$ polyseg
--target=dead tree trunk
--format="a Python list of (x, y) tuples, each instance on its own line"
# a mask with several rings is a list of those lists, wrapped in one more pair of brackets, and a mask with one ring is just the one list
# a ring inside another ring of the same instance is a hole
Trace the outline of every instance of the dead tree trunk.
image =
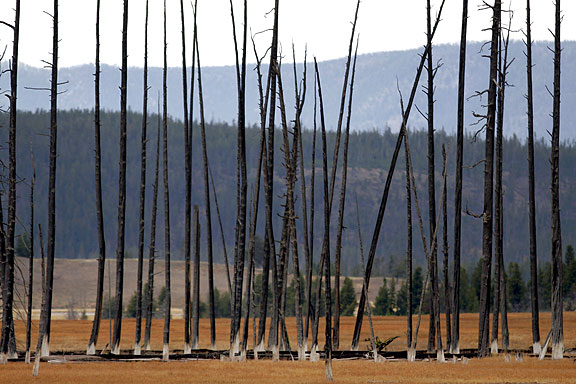
[(32, 152), (32, 144), (30, 149), (31, 153), (32, 177), (30, 187), (30, 216), (29, 237), (28, 246), (29, 256), (28, 279), (28, 293), (27, 312), (26, 335), (26, 354), (25, 359), (26, 365), (30, 363), (31, 330), (32, 324), (32, 310), (33, 288), (34, 257), (34, 194), (36, 179), (36, 175), (33, 151)]
[(199, 210), (197, 205), (194, 205), (194, 267), (193, 304), (193, 318), (192, 341), (192, 349), (198, 349), (199, 341), (199, 329), (200, 307), (200, 237), (200, 233)]
[[(434, 137), (434, 80), (435, 70), (433, 61), (431, 9), (430, 0), (427, 0), (427, 37), (428, 51), (426, 68), (427, 72), (427, 85), (425, 89), (428, 105), (427, 119), (428, 131), (428, 202), (429, 221), (430, 244), (438, 242), (432, 236), (435, 231), (436, 206), (435, 201), (435, 160)], [(436, 333), (435, 320), (436, 314), (439, 310), (436, 300), (438, 293), (437, 247), (430, 247), (431, 256), (431, 265), (432, 269), (431, 274), (430, 297), (430, 315), (428, 345), (428, 352), (433, 352), (436, 348), (436, 341), (435, 337)]]
[(315, 58), (315, 67), (321, 110), (320, 114), (321, 118), (323, 157), (323, 170), (324, 192), (324, 235), (323, 244), (325, 284), (326, 313), (325, 340), (325, 371), (327, 382), (333, 382), (332, 365), (332, 315), (330, 277), (330, 248), (328, 244), (330, 236), (330, 213), (328, 177), (327, 154), (326, 133), (324, 117), (322, 94), (320, 78), (317, 63)]
[(209, 301), (211, 332), (211, 348), (215, 350), (216, 344), (215, 312), (214, 289), (213, 259), (212, 246), (212, 235), (210, 194), (208, 174), (208, 159), (204, 113), (204, 107), (200, 56), (199, 51), (198, 42), (196, 39), (196, 54), (198, 74), (198, 85), (200, 112), (201, 133), (202, 139), (203, 163), (203, 169), (205, 188), (205, 207), (207, 239), (208, 270)]
[(411, 353), (415, 356), (415, 351), (412, 351), (412, 342), (413, 328), (412, 323), (413, 309), (413, 249), (412, 204), (409, 159), (408, 147), (405, 144), (406, 190), (407, 226), (407, 282), (408, 286), (407, 315), (407, 351), (408, 361)]
[(158, 103), (157, 118), (157, 143), (156, 150), (155, 173), (155, 179), (153, 187), (152, 216), (151, 221), (149, 253), (148, 279), (147, 286), (147, 300), (145, 333), (144, 342), (144, 349), (148, 351), (151, 349), (150, 342), (150, 336), (152, 319), (154, 307), (153, 304), (155, 258), (156, 246), (156, 231), (157, 209), (159, 178), (160, 141), (160, 128), (161, 122), (159, 101)]
[[(385, 211), (389, 192), (396, 164), (404, 135), (404, 131), (402, 128), (399, 133), (383, 192), (374, 230), (366, 267), (365, 274), (364, 284), (366, 284), (366, 289), (363, 288), (360, 298), (359, 307), (354, 330), (351, 350), (357, 350), (364, 312), (366, 305), (367, 297), (364, 292), (368, 292), (369, 284), (373, 265)], [(407, 123), (418, 85), (428, 52), (428, 44), (421, 58), (415, 78), (403, 121), (404, 127)], [(440, 7), (434, 26), (432, 33), (433, 38), (441, 17), (445, 1), (443, 0)]]
[(134, 354), (138, 356), (141, 352), (140, 342), (141, 338), (142, 312), (143, 267), (144, 253), (145, 210), (146, 180), (147, 145), (148, 91), (148, 0), (146, 1), (145, 24), (144, 63), (143, 96), (143, 105), (141, 139), (141, 163), (140, 186), (139, 225), (138, 248), (137, 293), (136, 322), (136, 331), (134, 347)]
[(54, 0), (53, 15), (53, 39), (51, 73), (51, 108), (50, 141), (50, 150), (48, 212), (48, 239), (46, 269), (46, 278), (44, 290), (45, 296), (44, 305), (41, 312), (39, 335), (38, 342), (42, 356), (48, 356), (50, 350), (49, 345), (50, 335), (54, 272), (55, 240), (56, 222), (55, 218), (56, 204), (56, 187), (57, 133), (58, 129), (57, 122), (58, 77), (58, 45), (59, 41), (58, 28), (59, 21), (58, 12), (58, 0)]
[(541, 350), (539, 320), (538, 285), (538, 271), (536, 225), (535, 194), (534, 152), (534, 116), (533, 101), (532, 50), (531, 19), (531, 13), (530, 0), (526, 0), (526, 7), (527, 16), (526, 21), (526, 41), (527, 95), (528, 138), (527, 142), (528, 148), (528, 166), (529, 188), (529, 220), (530, 242), (530, 282), (532, 326), (533, 354), (540, 354)]
[(489, 356), (489, 337), (490, 287), (492, 256), (493, 230), (493, 200), (494, 168), (494, 135), (496, 115), (497, 82), (498, 70), (498, 44), (500, 31), (501, 9), (501, 0), (495, 0), (493, 7), (491, 48), (490, 63), (490, 72), (488, 96), (488, 102), (485, 127), (486, 131), (485, 147), (484, 196), (482, 246), (482, 273), (481, 280), (478, 348), (479, 357)]
[[(446, 344), (449, 349), (452, 343), (451, 338), (452, 334), (451, 329), (451, 314), (452, 310), (451, 299), (451, 289), (449, 277), (449, 256), (448, 233), (448, 221), (447, 202), (447, 198), (445, 198), (442, 203), (443, 231), (443, 256), (444, 294), (445, 317), (446, 323)], [(447, 156), (445, 147), (443, 143), (442, 148), (442, 153), (443, 163), (445, 164), (447, 160)], [(447, 190), (447, 181), (445, 176), (443, 179), (443, 190)]]
[(118, 225), (117, 240), (116, 264), (117, 269), (116, 274), (116, 289), (114, 329), (112, 344), (111, 349), (114, 354), (120, 354), (120, 344), (122, 320), (123, 302), (124, 253), (125, 243), (126, 190), (126, 157), (127, 113), (127, 78), (128, 72), (127, 55), (128, 57), (127, 44), (128, 14), (128, 0), (124, 0), (122, 44), (121, 96), (120, 129), (120, 160), (119, 183)]
[(463, 0), (462, 21), (460, 46), (459, 69), (458, 92), (457, 133), (457, 151), (455, 185), (454, 232), (453, 255), (454, 258), (453, 299), (452, 335), (449, 347), (451, 353), (460, 353), (459, 341), (460, 329), (460, 274), (461, 236), (462, 193), (463, 146), (464, 134), (464, 114), (465, 92), (466, 53), (467, 41), (468, 0)]
[(561, 58), (561, 22), (562, 18), (561, 11), (561, 0), (556, 0), (555, 17), (555, 29), (554, 36), (555, 40), (554, 51), (554, 65), (553, 118), (551, 166), (552, 181), (551, 184), (552, 218), (552, 334), (552, 359), (562, 359), (564, 350), (563, 339), (563, 299), (562, 295), (563, 273), (561, 224), (560, 209), (560, 187), (559, 164), (560, 151), (559, 146), (560, 132)]
[(167, 87), (167, 73), (168, 69), (167, 58), (167, 35), (166, 0), (164, 0), (164, 58), (163, 81), (163, 169), (164, 203), (165, 239), (164, 238), (165, 256), (165, 284), (166, 292), (164, 314), (163, 360), (168, 362), (169, 355), (170, 319), (171, 317), (171, 287), (170, 264), (171, 251), (170, 242), (171, 235), (170, 232), (170, 215), (168, 165), (168, 132)]
[(96, 203), (97, 225), (99, 250), (98, 265), (98, 275), (95, 311), (91, 335), (87, 349), (87, 354), (92, 355), (96, 353), (96, 347), (99, 334), (104, 290), (104, 279), (106, 255), (106, 250), (102, 201), (101, 152), (101, 147), (100, 130), (101, 126), (100, 115), (100, 0), (98, 0), (96, 12), (96, 48), (95, 71), (95, 99), (94, 116), (95, 138), (95, 161)]
[(14, 332), (14, 317), (13, 313), (14, 299), (15, 252), (16, 206), (17, 197), (16, 193), (17, 175), (16, 166), (17, 126), (16, 122), (17, 118), (17, 95), (19, 40), (20, 18), (20, 1), (17, 0), (15, 10), (15, 21), (12, 27), (13, 31), (13, 46), (12, 59), (10, 71), (11, 79), (11, 89), (9, 98), (10, 102), (9, 145), (9, 196), (8, 203), (6, 265), (5, 266), (3, 305), (2, 332), (2, 340), (0, 352), (4, 357), (13, 357), (16, 353), (16, 346)]

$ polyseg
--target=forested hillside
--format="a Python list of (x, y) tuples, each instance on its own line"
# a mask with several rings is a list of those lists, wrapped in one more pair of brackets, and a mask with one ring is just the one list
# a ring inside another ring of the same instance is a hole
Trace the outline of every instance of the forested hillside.
[[(94, 139), (93, 116), (89, 111), (60, 111), (58, 143), (56, 222), (56, 256), (63, 258), (96, 258), (97, 242), (94, 173)], [(370, 241), (386, 174), (397, 135), (387, 129), (352, 134), (350, 141), (349, 182), (343, 247), (343, 268), (346, 273), (359, 272), (359, 253), (354, 198), (358, 198), (364, 245)], [(525, 144), (514, 137), (505, 141), (504, 155), (505, 258), (528, 269), (528, 183)], [(44, 112), (21, 112), (18, 118), (18, 173), (20, 180), (18, 187), (18, 231), (22, 234), (28, 221), (28, 181), (31, 177), (30, 142), (32, 146), (37, 167), (36, 207), (37, 221), (45, 228), (47, 220), (47, 180), (49, 114)], [(228, 248), (233, 246), (235, 208), (236, 158), (236, 129), (225, 124), (212, 124), (207, 128), (208, 154), (216, 185), (218, 199)], [(406, 243), (406, 225), (404, 164), (402, 159), (397, 168), (390, 196), (375, 266), (377, 274), (389, 273), (392, 268), (404, 268), (403, 260)], [(108, 254), (113, 258), (115, 247), (117, 200), (119, 113), (104, 113), (102, 119), (103, 190), (105, 226)], [(184, 178), (183, 127), (178, 121), (169, 121), (170, 181), (173, 256), (179, 257), (183, 247), (184, 221)], [(127, 242), (128, 256), (135, 256), (137, 243), (138, 199), (141, 115), (132, 112), (128, 116), (128, 151)], [(540, 140), (536, 146), (536, 193), (539, 257), (543, 260), (550, 260), (550, 203), (549, 196), (550, 174), (548, 144)], [(563, 245), (576, 244), (576, 174), (573, 169), (576, 159), (576, 146), (566, 144), (561, 150), (561, 196)], [(483, 158), (484, 142), (469, 137), (465, 142), (465, 165), (463, 206), (474, 214), (482, 211), (482, 166), (471, 167)], [(476, 264), (481, 252), (481, 221), (469, 215), (463, 215), (463, 262), (470, 267)], [(426, 133), (412, 132), (411, 139), (421, 207), (426, 223)], [(437, 152), (444, 143), (448, 151), (448, 215), (452, 218), (455, 157), (455, 138), (439, 131), (436, 137)], [(204, 205), (199, 129), (195, 129), (193, 147), (193, 204)], [(322, 217), (321, 152), (318, 144), (316, 166), (316, 183), (315, 256), (317, 261), (323, 231)], [(247, 132), (248, 174), (251, 189), (256, 171), (259, 130), (250, 128)], [(274, 210), (280, 214), (284, 186), (281, 150), (277, 149)], [(305, 131), (303, 136), (307, 186), (310, 187), (312, 131)], [(148, 237), (155, 150), (150, 150), (148, 158), (149, 175), (146, 232)], [(214, 240), (217, 262), (223, 261), (216, 214), (213, 209)], [(149, 119), (149, 148), (155, 148), (157, 115)], [(415, 232), (415, 258), (421, 265), (424, 259), (419, 233)], [(440, 198), (442, 163), (438, 155), (436, 167), (438, 199)], [(3, 147), (0, 155), (5, 164), (7, 129), (1, 128), (0, 139)], [(162, 233), (162, 210), (159, 210), (158, 233)], [(1, 126), (7, 127), (7, 116), (2, 115), (0, 121)], [(333, 147), (334, 135), (328, 134), (329, 149)], [(449, 239), (452, 239), (452, 220), (449, 220)], [(280, 228), (280, 217), (275, 214), (275, 225)], [(163, 247), (163, 237), (158, 235), (159, 249)], [(263, 228), (258, 233), (263, 236)]]

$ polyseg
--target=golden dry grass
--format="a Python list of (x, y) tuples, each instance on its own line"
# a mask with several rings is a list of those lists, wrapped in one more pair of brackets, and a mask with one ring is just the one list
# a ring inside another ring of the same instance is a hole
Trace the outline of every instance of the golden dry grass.
[[(324, 363), (280, 361), (274, 362), (261, 360), (238, 363), (214, 361), (174, 361), (167, 363), (152, 361), (145, 362), (69, 363), (63, 364), (43, 363), (40, 368), (40, 380), (44, 383), (133, 383), (251, 383), (257, 381), (279, 383), (305, 383), (324, 382)], [(334, 375), (337, 383), (406, 383), (410, 382), (433, 383), (515, 383), (576, 383), (576, 364), (573, 356), (562, 361), (539, 361), (525, 356), (523, 364), (515, 361), (506, 363), (502, 355), (483, 360), (471, 359), (468, 364), (425, 362), (410, 363), (404, 362), (391, 362), (380, 364), (369, 361), (334, 361)], [(62, 321), (53, 321), (51, 341), (52, 351), (81, 351), (85, 349), (91, 328), (91, 321)], [(403, 350), (405, 346), (406, 317), (376, 317), (374, 321), (375, 333), (381, 337), (396, 335), (401, 336), (388, 348), (392, 350)], [(509, 318), (512, 348), (526, 348), (531, 345), (530, 314), (511, 314)], [(24, 383), (33, 381), (32, 367), (21, 363), (12, 363), (0, 367), (0, 383)], [(478, 314), (462, 314), (461, 330), (461, 348), (476, 348)], [(569, 349), (576, 348), (576, 312), (565, 312), (565, 346)], [(217, 319), (217, 347), (224, 350), (228, 347), (229, 319)], [(183, 349), (183, 320), (173, 320), (170, 349)], [(344, 317), (341, 326), (341, 350), (349, 346), (355, 318)], [(135, 322), (129, 318), (123, 322), (122, 348), (132, 349)], [(154, 320), (152, 334), (152, 348), (159, 351), (162, 346), (162, 320)], [(209, 347), (209, 323), (206, 318), (201, 320), (201, 347)], [(419, 337), (420, 347), (425, 346), (427, 338), (428, 318), (424, 316)], [(99, 348), (108, 342), (108, 322), (103, 320)], [(550, 314), (542, 314), (541, 319), (542, 332), (550, 327)], [(293, 317), (289, 322), (291, 338), (295, 340), (295, 323)], [(24, 335), (22, 322), (18, 322), (16, 331), (18, 336)], [(366, 321), (361, 338), (369, 337), (369, 328)], [(20, 337), (18, 343), (20, 348), (23, 341)], [(361, 348), (369, 343), (363, 341)]]

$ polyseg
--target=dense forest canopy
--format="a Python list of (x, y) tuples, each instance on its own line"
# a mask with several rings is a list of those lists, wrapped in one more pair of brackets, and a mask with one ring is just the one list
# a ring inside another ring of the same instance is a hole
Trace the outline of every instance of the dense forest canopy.
[[(96, 258), (98, 249), (96, 228), (93, 165), (94, 148), (93, 117), (91, 111), (73, 110), (59, 112), (59, 146), (57, 190), (57, 225), (56, 256), (62, 258)], [(345, 274), (360, 274), (360, 262), (354, 198), (358, 196), (361, 224), (366, 238), (370, 237), (374, 226), (375, 214), (396, 137), (389, 128), (378, 131), (354, 132), (350, 137), (348, 193), (351, 197), (346, 209), (342, 266)], [(527, 276), (529, 243), (527, 232), (528, 225), (526, 151), (525, 143), (514, 136), (504, 141), (505, 258), (508, 262), (518, 262), (523, 272)], [(214, 176), (227, 245), (231, 250), (234, 242), (234, 231), (236, 164), (235, 154), (236, 146), (235, 127), (226, 124), (212, 123), (207, 128), (210, 165)], [(395, 269), (404, 267), (406, 235), (404, 164), (399, 162), (392, 188), (375, 265), (375, 275), (389, 275)], [(103, 192), (107, 246), (110, 256), (114, 256), (116, 223), (113, 219), (117, 202), (118, 136), (119, 114), (110, 112), (102, 114)], [(41, 111), (19, 113), (19, 143), (32, 143), (37, 169), (37, 222), (46, 227), (47, 172), (49, 113)], [(172, 205), (173, 258), (182, 256), (184, 228), (184, 153), (181, 121), (169, 120), (170, 162), (170, 186)], [(139, 147), (141, 114), (128, 113), (127, 257), (136, 257), (138, 230)], [(536, 143), (536, 191), (539, 258), (548, 262), (550, 249), (549, 144), (542, 139)], [(576, 175), (569, 166), (576, 163), (576, 146), (566, 143), (561, 150), (561, 190), (563, 241), (565, 245), (576, 244), (576, 201), (570, 197), (576, 193)], [(465, 143), (463, 208), (477, 214), (482, 211), (482, 166), (472, 166), (483, 158), (483, 139), (468, 136)], [(463, 261), (470, 271), (480, 256), (481, 221), (469, 215), (463, 215)], [(424, 192), (426, 176), (426, 132), (411, 132), (413, 159), (419, 191)], [(455, 137), (440, 131), (436, 133), (437, 151), (445, 143), (448, 149), (448, 210), (451, 217), (453, 209), (455, 154)], [(199, 130), (195, 125), (193, 141), (193, 203), (203, 206)], [(27, 196), (31, 174), (30, 152), (22, 149), (18, 152), (19, 162), (18, 197)], [(250, 127), (246, 132), (249, 180), (253, 179), (256, 171), (259, 130)], [(306, 129), (303, 133), (306, 174), (309, 179), (311, 169), (312, 132)], [(29, 206), (22, 197), (19, 201), (17, 233), (23, 234)], [(284, 170), (278, 167), (275, 171), (275, 194), (281, 197), (285, 189)], [(148, 141), (154, 145), (157, 115), (149, 117)], [(223, 261), (219, 231), (214, 231), (216, 262)], [(315, 248), (321, 248), (322, 220), (318, 219), (314, 223), (316, 230)], [(148, 195), (151, 190), (154, 157), (152, 153), (148, 158)], [(424, 253), (419, 242), (415, 242), (415, 261), (424, 266)], [(281, 202), (275, 202), (275, 226), (281, 227)], [(437, 159), (436, 169), (438, 184), (442, 167), (441, 159)], [(5, 146), (8, 131), (1, 129), (0, 142)], [(283, 153), (278, 149), (275, 153), (277, 163), (281, 165)], [(420, 203), (423, 209), (427, 204), (425, 193), (421, 193)], [(328, 132), (328, 146), (333, 146), (335, 135)], [(317, 157), (316, 171), (317, 179), (321, 176), (320, 162)], [(322, 196), (322, 184), (316, 184), (316, 196)], [(163, 230), (163, 217), (159, 211), (159, 233)], [(3, 115), (0, 119), (1, 126), (7, 127), (7, 116)], [(315, 205), (319, 213), (322, 209), (322, 200), (318, 198)], [(163, 249), (163, 236), (158, 236), (158, 249)]]

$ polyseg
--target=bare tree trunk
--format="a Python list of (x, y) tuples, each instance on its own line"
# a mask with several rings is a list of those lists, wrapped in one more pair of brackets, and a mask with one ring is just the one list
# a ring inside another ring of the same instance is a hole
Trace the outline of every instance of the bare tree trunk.
[(36, 179), (36, 175), (34, 157), (31, 144), (30, 152), (31, 150), (32, 177), (30, 187), (30, 216), (29, 237), (28, 246), (29, 256), (28, 279), (28, 294), (27, 311), (26, 334), (26, 354), (25, 359), (26, 365), (30, 363), (31, 330), (32, 324), (32, 309), (33, 289), (34, 255), (34, 194)]
[(239, 182), (237, 187), (238, 205), (238, 217), (236, 221), (236, 231), (237, 235), (234, 274), (234, 285), (233, 308), (231, 327), (230, 343), (231, 357), (238, 351), (240, 341), (239, 337), (242, 307), (242, 294), (244, 273), (246, 240), (247, 182), (246, 155), (245, 132), (246, 127), (245, 112), (246, 57), (247, 32), (247, 0), (244, 0), (243, 34), (242, 47), (242, 57), (241, 62), (239, 57), (238, 46), (234, 16), (233, 3), (230, 1), (236, 62), (238, 97), (238, 146), (237, 161), (239, 169)]
[[(451, 314), (452, 310), (451, 299), (451, 289), (449, 277), (449, 256), (448, 233), (448, 221), (447, 202), (447, 198), (445, 198), (442, 203), (443, 231), (443, 263), (444, 285), (444, 294), (446, 329), (446, 344), (449, 349), (452, 343), (451, 338), (452, 334), (451, 329)], [(443, 143), (442, 148), (442, 153), (443, 163), (446, 164), (447, 160), (445, 145)], [(443, 179), (443, 190), (447, 190), (447, 181), (445, 176)]]
[(412, 327), (413, 305), (413, 238), (412, 215), (412, 206), (410, 172), (408, 147), (405, 144), (406, 178), (407, 226), (407, 282), (408, 286), (407, 315), (407, 357), (410, 362), (415, 359), (415, 350), (412, 349), (413, 325)]
[(468, 0), (463, 0), (462, 13), (462, 21), (460, 47), (459, 68), (458, 93), (457, 132), (457, 154), (455, 175), (454, 232), (453, 255), (454, 258), (453, 299), (452, 335), (449, 347), (451, 353), (459, 354), (460, 350), (459, 340), (460, 336), (460, 281), (461, 231), (462, 197), (463, 144), (464, 136), (464, 117), (466, 60), (467, 40), (468, 4)]
[(52, 298), (54, 274), (55, 238), (56, 182), (57, 138), (57, 109), (58, 87), (58, 41), (59, 43), (58, 28), (59, 21), (58, 12), (58, 0), (54, 0), (53, 15), (53, 41), (51, 71), (51, 107), (50, 150), (48, 212), (48, 240), (46, 265), (45, 298), (41, 313), (40, 325), (38, 343), (41, 356), (48, 356), (50, 350), (49, 346), (52, 304)]
[(168, 131), (167, 122), (168, 118), (167, 103), (167, 73), (168, 69), (167, 58), (167, 35), (166, 0), (164, 0), (164, 59), (163, 82), (163, 175), (164, 197), (165, 245), (165, 284), (166, 292), (164, 314), (163, 360), (164, 361), (169, 361), (169, 345), (171, 309), (171, 287), (170, 264), (171, 251), (170, 242), (170, 213), (169, 194), (168, 163)]
[(551, 185), (552, 217), (552, 329), (552, 359), (562, 359), (564, 350), (563, 339), (563, 299), (562, 297), (563, 273), (561, 223), (560, 210), (560, 200), (559, 151), (560, 129), (561, 55), (561, 22), (562, 18), (561, 11), (561, 0), (556, 0), (555, 18), (556, 16), (554, 38), (555, 38), (554, 55), (554, 89), (553, 116), (551, 167), (552, 179)]
[(538, 269), (537, 246), (535, 197), (534, 149), (534, 118), (533, 101), (532, 50), (531, 19), (531, 13), (530, 0), (526, 0), (526, 7), (527, 16), (526, 21), (526, 41), (527, 95), (528, 143), (528, 166), (529, 188), (529, 219), (530, 241), (530, 282), (532, 326), (533, 354), (540, 354), (541, 350), (539, 321), (538, 284)]
[[(357, 350), (367, 296), (364, 292), (368, 292), (370, 279), (383, 219), (386, 207), (389, 192), (396, 164), (404, 135), (404, 131), (402, 128), (399, 133), (383, 192), (374, 230), (367, 262), (364, 282), (366, 289), (363, 288), (360, 298), (359, 307), (354, 330), (351, 350)], [(428, 52), (428, 44), (427, 44), (419, 65), (408, 103), (403, 121), (404, 127), (408, 120), (420, 78), (426, 59)], [(432, 33), (433, 37), (440, 21), (445, 0), (443, 0), (440, 7), (434, 26)]]
[(158, 100), (157, 123), (157, 143), (156, 150), (155, 173), (155, 178), (153, 190), (152, 213), (149, 252), (149, 258), (147, 290), (147, 300), (146, 319), (144, 343), (144, 349), (148, 351), (151, 349), (150, 344), (150, 336), (152, 319), (154, 307), (153, 305), (154, 279), (155, 256), (156, 248), (156, 231), (157, 209), (159, 182), (159, 170), (160, 148), (160, 128), (161, 122), (159, 101)]
[[(430, 0), (427, 0), (427, 37), (428, 51), (426, 68), (428, 77), (425, 92), (427, 96), (428, 110), (426, 118), (428, 127), (428, 204), (429, 218), (430, 244), (437, 243), (436, 239), (431, 236), (435, 231), (436, 204), (435, 201), (435, 161), (434, 138), (434, 80), (435, 70), (433, 61), (431, 9)], [(430, 353), (436, 349), (436, 342), (435, 338), (436, 332), (435, 322), (436, 312), (440, 311), (437, 306), (436, 299), (438, 292), (438, 282), (437, 247), (431, 247), (431, 265), (432, 269), (431, 274), (430, 299), (430, 314), (428, 344), (428, 352)]]
[(147, 138), (148, 98), (148, 5), (148, 0), (146, 2), (144, 58), (143, 100), (143, 114), (141, 138), (141, 166), (140, 185), (139, 226), (138, 249), (137, 291), (136, 326), (136, 331), (134, 347), (134, 355), (140, 355), (141, 351), (140, 343), (141, 339), (142, 318), (143, 272), (144, 246), (145, 216), (146, 175), (147, 150), (146, 149)]
[(479, 358), (489, 355), (489, 337), (490, 287), (492, 256), (493, 230), (493, 204), (494, 148), (494, 135), (496, 115), (497, 80), (498, 70), (498, 44), (500, 31), (501, 9), (501, 0), (495, 0), (493, 7), (491, 51), (490, 60), (490, 72), (486, 121), (484, 188), (483, 228), (482, 237), (482, 275), (481, 280), (478, 349)]
[(194, 267), (193, 304), (193, 318), (192, 341), (192, 349), (198, 349), (199, 341), (199, 329), (200, 307), (200, 237), (200, 233), (199, 210), (197, 205), (194, 205)]
[(199, 53), (198, 41), (196, 39), (196, 54), (198, 74), (198, 87), (200, 107), (201, 127), (202, 143), (205, 190), (205, 208), (207, 235), (208, 275), (209, 297), (210, 318), (211, 330), (211, 348), (216, 349), (215, 307), (214, 296), (214, 283), (213, 264), (212, 241), (211, 208), (210, 210), (210, 194), (208, 174), (208, 158), (206, 140), (203, 97), (200, 54)]
[(326, 378), (328, 382), (333, 382), (332, 363), (332, 315), (330, 277), (330, 248), (328, 244), (330, 236), (330, 212), (327, 157), (326, 131), (325, 126), (322, 93), (320, 78), (317, 63), (315, 58), (315, 64), (316, 76), (318, 83), (318, 92), (320, 100), (321, 112), (322, 143), (323, 149), (323, 169), (324, 191), (324, 223), (325, 229), (323, 243), (323, 252), (325, 261), (324, 265), (325, 283), (326, 312), (325, 341), (325, 368)]
[(15, 246), (16, 206), (17, 195), (16, 194), (17, 174), (16, 165), (17, 127), (17, 86), (19, 42), (20, 16), (20, 1), (17, 0), (15, 10), (15, 21), (12, 27), (13, 31), (13, 46), (12, 59), (10, 71), (11, 79), (11, 90), (9, 98), (10, 102), (9, 155), (9, 190), (7, 228), (7, 238), (6, 261), (4, 281), (5, 286), (3, 298), (2, 340), (0, 351), (3, 361), (6, 357), (14, 357), (16, 353), (16, 347), (14, 333), (14, 317), (13, 312), (14, 298)]
[(118, 222), (116, 264), (117, 269), (116, 274), (116, 301), (115, 306), (116, 310), (114, 322), (114, 330), (111, 350), (115, 354), (120, 354), (120, 344), (122, 320), (123, 302), (124, 253), (125, 245), (125, 226), (126, 204), (126, 146), (127, 124), (127, 78), (128, 72), (127, 55), (128, 57), (127, 44), (128, 14), (128, 0), (124, 0), (122, 43), (121, 97), (120, 134), (120, 162), (119, 189)]
[(87, 349), (87, 354), (92, 355), (96, 353), (96, 348), (99, 332), (102, 308), (104, 289), (104, 279), (106, 255), (106, 246), (105, 242), (102, 195), (101, 166), (101, 148), (100, 129), (101, 125), (100, 114), (100, 0), (97, 0), (96, 21), (96, 48), (95, 71), (95, 105), (94, 109), (95, 139), (95, 165), (96, 195), (96, 209), (99, 250), (98, 265), (98, 275), (95, 310), (91, 335)]

